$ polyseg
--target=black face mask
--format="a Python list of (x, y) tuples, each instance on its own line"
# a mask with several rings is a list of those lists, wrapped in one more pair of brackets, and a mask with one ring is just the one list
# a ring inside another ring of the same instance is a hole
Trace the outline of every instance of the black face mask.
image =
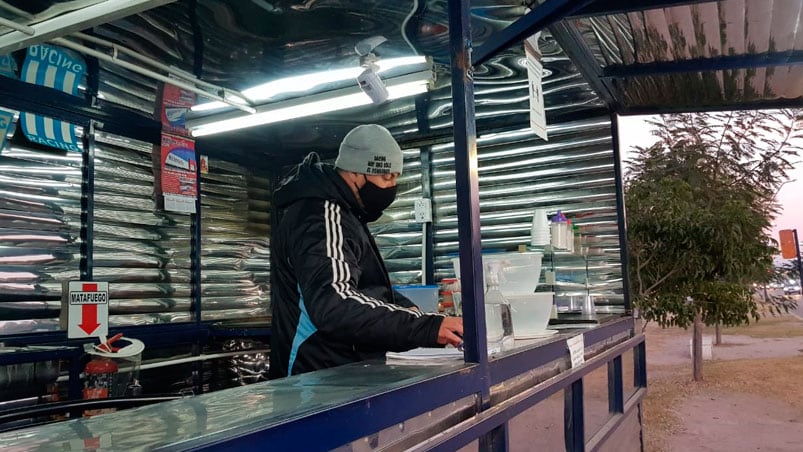
[(383, 211), (395, 200), (397, 192), (397, 186), (382, 188), (376, 185), (366, 178), (366, 184), (358, 190), (360, 198), (367, 214), (366, 222), (372, 222), (376, 220), (381, 216)]

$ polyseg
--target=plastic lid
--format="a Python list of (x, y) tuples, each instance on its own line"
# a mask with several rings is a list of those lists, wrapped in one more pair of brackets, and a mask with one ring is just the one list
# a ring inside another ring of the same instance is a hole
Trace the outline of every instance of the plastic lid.
[(556, 215), (552, 217), (552, 222), (554, 223), (558, 223), (567, 222), (567, 218), (565, 216), (562, 212), (563, 211), (558, 210)]

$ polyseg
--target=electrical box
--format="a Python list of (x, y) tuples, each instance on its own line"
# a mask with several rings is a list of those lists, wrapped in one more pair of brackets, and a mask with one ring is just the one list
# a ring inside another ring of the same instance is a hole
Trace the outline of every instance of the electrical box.
[(427, 198), (421, 198), (414, 201), (414, 207), (415, 221), (419, 223), (424, 223), (432, 221), (432, 215), (431, 200)]

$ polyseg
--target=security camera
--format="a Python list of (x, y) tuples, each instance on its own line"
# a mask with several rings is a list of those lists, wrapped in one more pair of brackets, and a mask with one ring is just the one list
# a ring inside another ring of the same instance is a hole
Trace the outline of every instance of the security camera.
[(386, 101), (389, 95), (386, 87), (384, 83), (376, 72), (376, 65), (368, 65), (361, 74), (356, 78), (360, 89), (368, 95), (374, 104), (380, 104)]

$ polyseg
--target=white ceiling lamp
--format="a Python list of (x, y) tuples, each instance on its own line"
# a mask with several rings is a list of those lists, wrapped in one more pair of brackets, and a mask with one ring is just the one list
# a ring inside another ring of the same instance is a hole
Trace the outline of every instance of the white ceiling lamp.
[[(352, 67), (318, 72), (279, 79), (250, 88), (241, 91), (250, 101), (257, 104), (267, 102), (276, 96), (295, 93), (302, 94), (328, 84), (354, 80), (364, 72), (365, 67)], [(408, 67), (410, 71), (425, 67), (429, 68), (431, 65), (425, 56), (412, 56), (382, 60), (375, 63), (378, 68), (376, 72), (380, 74), (386, 74), (399, 68)], [(221, 102), (208, 102), (191, 107), (193, 112), (203, 112), (229, 108), (231, 106)], [(241, 103), (247, 103), (244, 99)]]
[[(266, 104), (256, 107), (256, 113), (249, 115), (239, 111), (234, 111), (188, 120), (187, 126), (195, 137), (205, 136), (245, 128), (347, 109), (372, 104), (372, 98), (368, 96), (358, 84), (354, 84), (347, 87), (301, 97)], [(431, 66), (424, 70), (386, 79), (384, 83), (388, 93), (388, 100), (403, 98), (426, 92), (433, 80), (433, 74)], [(365, 68), (356, 68), (355, 79)]]

